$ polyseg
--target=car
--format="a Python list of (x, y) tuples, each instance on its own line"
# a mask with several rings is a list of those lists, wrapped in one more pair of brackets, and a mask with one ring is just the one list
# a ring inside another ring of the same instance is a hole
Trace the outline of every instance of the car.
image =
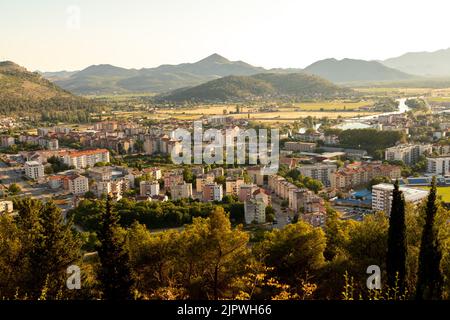
[(272, 224), (274, 225), (278, 224), (278, 221), (277, 220), (273, 220)]

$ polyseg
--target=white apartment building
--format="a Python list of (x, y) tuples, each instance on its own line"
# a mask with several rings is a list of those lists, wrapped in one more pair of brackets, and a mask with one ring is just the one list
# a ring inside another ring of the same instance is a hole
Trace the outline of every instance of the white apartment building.
[(37, 180), (42, 177), (44, 177), (44, 166), (40, 163), (36, 161), (27, 161), (24, 166), (26, 178), (27, 177), (31, 179)]
[(416, 144), (418, 145), (410, 144), (402, 144), (386, 149), (385, 152), (385, 160), (390, 160), (388, 161), (397, 160), (402, 161), (406, 164), (410, 165), (416, 163), (421, 155), (432, 152), (432, 144)]
[(154, 196), (159, 195), (160, 191), (160, 188), (159, 183), (151, 181), (141, 181), (140, 184), (140, 195), (143, 196)]
[(62, 158), (64, 163), (77, 169), (89, 167), (93, 167), (96, 163), (103, 162), (110, 162), (110, 158), (109, 151), (105, 149), (95, 149), (93, 150), (77, 151), (64, 154)]
[(84, 194), (89, 191), (89, 183), (88, 178), (85, 177), (81, 175), (70, 175), (72, 176), (68, 176), (65, 180), (66, 187), (69, 192), (76, 195)]
[(450, 155), (446, 155), (444, 156), (428, 157), (426, 158), (427, 162), (427, 173), (429, 173), (435, 175), (450, 175)]
[(331, 174), (336, 172), (337, 170), (337, 165), (333, 164), (319, 163), (317, 164), (307, 165), (303, 165), (298, 169), (303, 176), (305, 176), (321, 181), (324, 185), (329, 186), (330, 184)]
[(188, 198), (192, 198), (192, 183), (188, 183), (184, 182), (183, 184), (179, 184), (172, 187), (171, 190), (171, 196), (172, 200), (176, 200)]
[[(392, 193), (394, 188), (393, 184), (381, 183), (372, 187), (372, 209), (376, 211), (382, 211), (389, 215), (390, 213), (392, 202)], [(400, 187), (399, 190), (403, 192), (405, 202), (416, 204), (420, 202), (428, 196), (428, 191), (414, 188)]]

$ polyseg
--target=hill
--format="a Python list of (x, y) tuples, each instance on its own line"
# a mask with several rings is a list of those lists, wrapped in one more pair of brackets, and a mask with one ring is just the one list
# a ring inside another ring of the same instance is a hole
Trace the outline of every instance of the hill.
[(301, 73), (278, 74), (274, 73), (264, 73), (251, 76), (229, 76), (207, 82), (198, 86), (176, 90), (170, 93), (157, 96), (157, 101), (180, 102), (185, 102), (189, 101), (198, 102), (214, 101), (218, 102), (248, 100), (252, 99), (269, 98), (282, 98), (286, 97), (303, 99), (320, 98), (348, 97), (355, 94), (352, 90), (339, 87), (328, 81), (315, 76)]
[(67, 91), (62, 89), (48, 80), (44, 78), (38, 73), (29, 72), (24, 68), (10, 61), (0, 62), (0, 114), (31, 115), (34, 117), (40, 116), (51, 119), (61, 116), (65, 119), (72, 117), (83, 119), (87, 117), (86, 112), (92, 106), (90, 101), (83, 98), (77, 97)]
[(409, 79), (414, 78), (414, 76), (405, 73), (385, 66), (377, 61), (370, 61), (350, 59), (337, 60), (335, 59), (326, 59), (315, 62), (304, 69), (304, 71), (324, 78), (330, 81), (337, 83), (365, 82), (374, 81), (389, 81)]
[[(56, 83), (63, 88), (78, 94), (101, 94), (116, 93), (139, 92), (164, 92), (184, 87), (198, 85), (207, 81), (230, 75), (248, 75), (265, 72), (265, 69), (253, 66), (241, 61), (231, 61), (217, 54), (214, 54), (195, 63), (186, 63), (175, 65), (164, 65), (154, 68), (145, 68), (138, 70), (121, 68), (110, 65), (101, 65), (91, 66), (81, 71), (75, 73), (65, 78), (56, 80)], [(52, 74), (43, 73), (47, 77), (51, 77)]]
[(381, 61), (384, 65), (412, 74), (424, 76), (450, 77), (450, 48), (431, 52), (415, 52), (407, 53), (401, 56)]

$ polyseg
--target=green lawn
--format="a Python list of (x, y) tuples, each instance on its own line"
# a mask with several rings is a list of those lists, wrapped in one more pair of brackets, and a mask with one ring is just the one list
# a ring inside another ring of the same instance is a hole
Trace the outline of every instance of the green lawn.
[[(439, 196), (441, 196), (443, 201), (446, 202), (450, 202), (450, 187), (437, 187), (437, 192)], [(421, 187), (421, 189), (429, 190), (431, 188), (427, 187)]]

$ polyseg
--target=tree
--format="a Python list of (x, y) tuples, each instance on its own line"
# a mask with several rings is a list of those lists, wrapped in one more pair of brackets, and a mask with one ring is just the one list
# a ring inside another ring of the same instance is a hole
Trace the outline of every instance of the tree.
[(272, 206), (267, 206), (265, 210), (266, 222), (272, 222), (274, 221), (276, 217), (276, 213)]
[(191, 169), (187, 167), (183, 169), (183, 177), (184, 181), (188, 183), (192, 183), (194, 179), (194, 176)]
[(190, 274), (189, 279), (186, 279), (191, 298), (206, 298), (215, 300), (226, 297), (227, 291), (235, 278), (241, 275), (249, 252), (247, 247), (249, 236), (239, 228), (232, 229), (230, 221), (223, 208), (217, 206), (206, 219), (196, 218), (192, 225), (188, 226), (182, 236), (182, 241), (185, 245), (181, 263), (187, 267), (185, 273)]
[(20, 193), (21, 191), (21, 190), (20, 186), (15, 183), (14, 183), (9, 186), (8, 191), (11, 195), (16, 195)]
[(56, 297), (61, 290), (65, 287), (65, 280), (67, 276), (67, 268), (80, 259), (81, 239), (74, 234), (72, 228), (72, 222), (64, 223), (61, 210), (51, 201), (43, 205), (40, 215), (40, 223), (41, 229), (31, 249), (29, 257), (30, 261), (30, 266), (32, 271), (31, 276), (32, 284), (35, 288), (34, 293), (38, 295), (44, 286), (47, 288), (47, 297)]
[(403, 194), (399, 189), (399, 184), (398, 180), (394, 184), (394, 189), (392, 195), (392, 206), (389, 220), (388, 239), (388, 244), (386, 260), (387, 282), (389, 288), (398, 288), (401, 295), (405, 290), (407, 248), (406, 239), (405, 208), (405, 203)]
[(131, 288), (133, 284), (129, 262), (130, 262), (129, 253), (125, 246), (125, 241), (119, 230), (117, 215), (113, 212), (111, 204), (111, 197), (108, 195), (105, 209), (101, 215), (100, 229), (98, 233), (98, 238), (100, 245), (98, 249), (98, 253), (100, 260), (100, 268), (98, 274), (98, 279), (100, 280), (103, 290), (103, 297), (108, 300), (125, 300), (131, 298)]
[(295, 288), (304, 280), (306, 281), (315, 275), (325, 262), (323, 254), (326, 246), (326, 239), (323, 231), (319, 228), (314, 227), (304, 221), (300, 221), (294, 224), (289, 224), (280, 230), (276, 229), (270, 232), (266, 233), (265, 238), (256, 248), (257, 254), (261, 256), (266, 266), (273, 269), (272, 275), (281, 282), (288, 284)]
[(438, 210), (438, 206), (436, 202), (436, 178), (433, 177), (430, 191), (427, 199), (425, 211), (426, 215), (425, 219), (425, 223), (422, 234), (419, 257), (419, 261), (418, 278), (416, 290), (416, 299), (442, 299), (442, 291), (443, 279), (440, 267), (442, 256), (437, 233), (436, 216)]

